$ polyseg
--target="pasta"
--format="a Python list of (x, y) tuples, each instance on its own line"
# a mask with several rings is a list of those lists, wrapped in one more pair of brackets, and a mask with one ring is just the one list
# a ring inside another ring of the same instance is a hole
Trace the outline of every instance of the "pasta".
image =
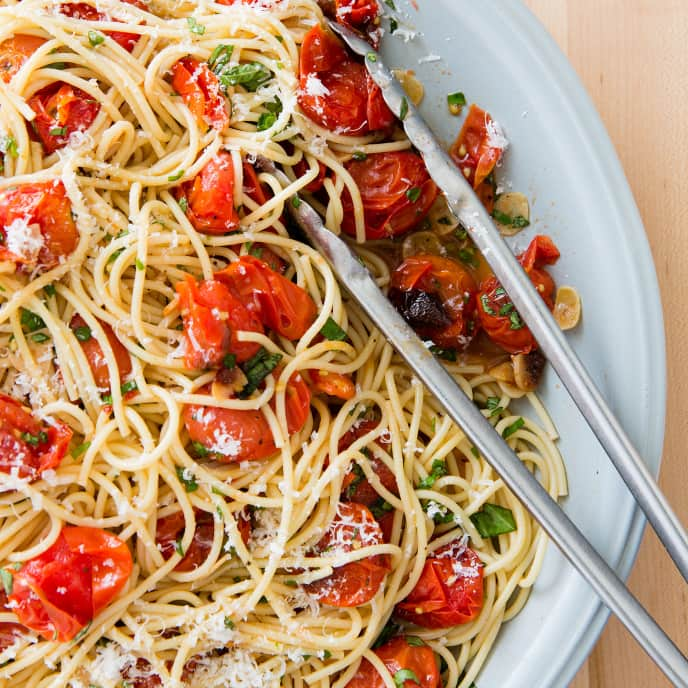
[[(540, 529), (337, 282), (322, 256), (290, 235), (284, 219), (285, 204), (295, 192), (310, 200), (332, 229), (366, 240), (366, 210), (349, 160), (388, 152), (412, 154), (402, 134), (335, 132), (309, 119), (298, 104), (300, 46), (323, 16), (314, 0), (260, 0), (249, 4), (152, 0), (150, 5), (103, 0), (92, 6), (25, 0), (0, 7), (0, 43), (33, 36), (32, 49), (0, 84), (4, 203), (29, 189), (50, 207), (41, 215), (3, 216), (5, 258), (0, 264), (0, 390), (6, 414), (13, 398), (29, 405), (41, 432), (23, 431), (22, 442), (40, 448), (62, 430), (66, 456), (30, 469), (19, 455), (5, 456), (0, 471), (0, 561), (9, 600), (14, 599), (26, 563), (58, 546), (65, 528), (103, 529), (116, 536), (131, 554), (131, 570), (104, 606), (94, 602), (93, 616), (69, 641), (21, 627), (11, 601), (0, 613), (0, 688), (198, 686), (347, 686), (365, 657), (391, 688), (396, 682), (372, 647), (396, 608), (415, 588), (430, 553), (470, 545), (480, 562), (464, 575), (482, 577), (484, 591), (476, 617), (458, 626), (408, 630), (442, 660), (442, 685), (469, 688), (503, 624), (521, 610), (538, 573), (547, 543)], [(233, 350), (260, 353), (230, 355), (189, 368), (189, 357), (211, 355), (189, 342), (196, 284), (212, 283), (234, 265), (233, 286), (251, 268), (287, 292), (297, 286), (303, 305), (287, 318), (280, 304), (275, 313), (281, 325), (237, 329)], [(552, 424), (535, 394), (491, 375), (485, 362), (461, 357), (446, 363), (464, 392), (475, 400), (555, 498), (566, 494), (566, 480)], [(370, 600), (353, 607), (327, 603), (341, 592), (318, 584), (349, 563), (379, 561), (384, 580)], [(216, 435), (210, 444), (192, 436), (192, 427), (219, 410), (244, 411), (262, 429), (250, 448), (244, 435)], [(209, 70), (222, 76), (221, 110), (201, 112), (183, 89), (200, 84)], [(381, 286), (388, 289), (393, 279), (384, 238), (360, 245), (359, 252)], [(474, 517), (488, 506), (510, 511), (516, 528), (493, 537), (482, 535)], [(383, 540), (377, 521), (358, 520), (353, 493), (361, 481), (371, 488), (388, 532)], [(219, 230), (217, 213), (201, 216), (195, 198), (220, 193), (226, 173), (233, 178)], [(275, 162), (291, 179), (288, 187), (252, 166), (260, 155)], [(40, 124), (79, 102), (81, 126)], [(37, 228), (47, 215), (63, 234), (48, 247)], [(315, 310), (295, 338), (289, 331), (312, 303)], [(510, 409), (516, 397), (530, 404), (532, 418)], [(352, 387), (335, 404), (333, 381)], [(315, 79), (310, 94), (326, 98), (328, 88)], [(270, 368), (246, 393), (255, 369)], [(381, 478), (385, 469), (397, 477), (394, 488)], [(55, 81), (67, 86), (64, 91), (46, 96)]]

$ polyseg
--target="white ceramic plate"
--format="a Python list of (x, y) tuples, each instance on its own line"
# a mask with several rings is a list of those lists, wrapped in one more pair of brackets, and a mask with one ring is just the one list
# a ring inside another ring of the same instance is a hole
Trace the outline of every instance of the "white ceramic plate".
[[(658, 472), (663, 439), (666, 383), (662, 313), (653, 262), (636, 205), (606, 131), (571, 66), (545, 30), (518, 0), (417, 0), (417, 11), (408, 0), (396, 0), (399, 11), (420, 34), (408, 42), (386, 35), (383, 44), (387, 65), (415, 70), (427, 89), (421, 111), (447, 144), (455, 138), (461, 122), (447, 113), (446, 94), (459, 90), (494, 116), (502, 125), (512, 145), (498, 179), (530, 197), (532, 226), (513, 240), (515, 249), (523, 249), (534, 233), (550, 234), (563, 255), (552, 271), (558, 284), (574, 284), (582, 295), (583, 324), (570, 334), (572, 343), (652, 471)], [(593, 593), (554, 547), (550, 547), (542, 574), (524, 611), (504, 627), (488, 662), (476, 681), (479, 688), (537, 688), (567, 685), (591, 649), (608, 616)], [(541, 394), (561, 435), (560, 447), (568, 469), (570, 495), (562, 506), (602, 555), (626, 578), (637, 553), (644, 523), (630, 495), (551, 369), (546, 377)]]

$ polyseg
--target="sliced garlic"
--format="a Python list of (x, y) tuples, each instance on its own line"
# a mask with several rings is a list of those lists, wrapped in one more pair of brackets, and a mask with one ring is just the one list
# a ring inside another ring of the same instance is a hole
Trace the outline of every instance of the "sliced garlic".
[(535, 350), (528, 354), (519, 354), (512, 356), (515, 384), (521, 391), (528, 392), (534, 391), (537, 387), (543, 371), (545, 363), (545, 358), (539, 351)]
[(514, 368), (513, 363), (509, 361), (506, 361), (488, 370), (488, 374), (495, 378), (496, 380), (510, 384), (515, 384)]
[[(512, 236), (518, 233), (525, 227), (529, 225), (530, 217), (529, 203), (527, 197), (523, 194), (519, 192), (511, 192), (500, 195), (496, 200), (493, 213), (501, 234), (505, 236)], [(511, 219), (512, 223), (504, 223), (499, 220), (499, 216), (505, 216)]]
[(444, 255), (446, 252), (444, 247), (436, 235), (430, 231), (416, 232), (406, 237), (402, 245), (402, 254), (404, 258), (420, 254), (431, 255)]
[(580, 297), (575, 288), (568, 286), (560, 286), (557, 291), (554, 312), (555, 319), (562, 330), (568, 330), (577, 326), (581, 316), (581, 302)]
[(411, 70), (393, 70), (393, 73), (396, 78), (401, 84), (404, 90), (414, 105), (419, 105), (424, 96), (424, 85), (416, 78), (415, 73)]
[(459, 222), (449, 208), (446, 199), (441, 193), (432, 205), (428, 214), (427, 218), (431, 225), (433, 231), (442, 236), (452, 233), (459, 226)]

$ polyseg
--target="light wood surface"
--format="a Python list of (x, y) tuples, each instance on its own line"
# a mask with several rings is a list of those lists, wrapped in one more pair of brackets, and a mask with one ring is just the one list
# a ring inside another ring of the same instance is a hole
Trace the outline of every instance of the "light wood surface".
[[(688, 46), (688, 0), (525, 0), (567, 54), (601, 115), (618, 152), (641, 213), (651, 245), (661, 289), (667, 337), (668, 383), (666, 439), (660, 485), (684, 523), (688, 524), (688, 454), (685, 440), (688, 414)], [(633, 591), (684, 652), (688, 652), (688, 588), (673, 567), (653, 533), (647, 532), (629, 583)], [(572, 688), (661, 688), (671, 685), (642, 652), (616, 619), (611, 619), (590, 658), (572, 684)], [(622, 308), (610, 317), (624, 317)]]

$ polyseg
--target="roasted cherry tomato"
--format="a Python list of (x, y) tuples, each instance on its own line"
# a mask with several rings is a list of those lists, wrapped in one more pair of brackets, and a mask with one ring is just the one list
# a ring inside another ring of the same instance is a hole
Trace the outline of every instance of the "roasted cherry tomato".
[(0, 193), (0, 261), (5, 260), (21, 264), (42, 266), (48, 269), (53, 268), (74, 251), (78, 243), (79, 234), (71, 214), (71, 205), (61, 181), (17, 185)]
[(21, 478), (38, 479), (43, 471), (56, 468), (65, 456), (73, 433), (69, 426), (55, 419), (48, 424), (37, 419), (30, 410), (17, 400), (0, 392), (0, 472), (11, 474), (15, 473)]
[(195, 229), (203, 233), (213, 235), (222, 235), (237, 229), (239, 225), (239, 217), (234, 206), (234, 189), (235, 179), (232, 158), (229, 153), (222, 151), (208, 162), (194, 179), (181, 185), (178, 192), (178, 200), (185, 199), (187, 205), (186, 214)]
[[(492, 341), (511, 354), (528, 353), (537, 348), (537, 343), (515, 308), (509, 297), (494, 275), (483, 281), (480, 287), (477, 311), (481, 325)], [(549, 308), (553, 310), (555, 285), (553, 280), (546, 270), (542, 269), (544, 265), (554, 264), (561, 254), (548, 236), (537, 235), (531, 242), (528, 248), (517, 258)]]
[[(10, 622), (0, 622), (0, 652), (2, 652), (9, 647), (11, 647), (16, 641), (26, 630), (22, 625)], [(0, 610), (6, 610), (8, 600), (4, 589), (0, 589)]]
[[(110, 390), (110, 376), (108, 367), (100, 345), (83, 318), (77, 314), (71, 318), (70, 327), (75, 334), (87, 358), (97, 386), (102, 390)], [(120, 385), (124, 378), (132, 373), (132, 365), (129, 353), (119, 340), (110, 326), (106, 323), (99, 321), (104, 331), (115, 358), (119, 372), (119, 379)]]
[[(212, 514), (198, 509), (193, 509), (196, 522), (192, 541), (181, 560), (173, 570), (180, 572), (186, 572), (194, 570), (205, 562), (211, 549), (214, 535), (214, 518)], [(158, 520), (156, 526), (156, 544), (164, 559), (169, 559), (177, 550), (184, 533), (186, 522), (182, 511), (177, 511)]]
[[(402, 635), (392, 639), (373, 651), (380, 658), (391, 675), (395, 680), (395, 684), (401, 688), (441, 688), (440, 675), (437, 658), (431, 648), (423, 643), (419, 645), (417, 639), (408, 639)], [(357, 671), (351, 680), (347, 683), (346, 688), (384, 688), (386, 684), (378, 672), (368, 660), (364, 658), (361, 662)], [(398, 682), (396, 676), (403, 676), (397, 672), (405, 670), (412, 672), (414, 676)]]
[(344, 375), (334, 372), (327, 371), (311, 370), (310, 374), (313, 384), (313, 388), (318, 392), (344, 400), (348, 400), (354, 397), (356, 393), (355, 386), (350, 376)]
[(310, 295), (303, 289), (273, 270), (263, 261), (251, 255), (244, 255), (237, 261), (230, 264), (223, 270), (215, 274), (215, 279), (225, 284), (234, 292), (250, 311), (256, 314), (264, 325), (290, 340), (300, 339), (316, 318), (317, 309)]
[(45, 43), (45, 39), (29, 35), (22, 34), (18, 34), (0, 43), (0, 77), (5, 83), (9, 83), (12, 78), (27, 60), (39, 47)]
[(49, 154), (64, 147), (69, 143), (70, 137), (73, 133), (86, 131), (91, 125), (100, 111), (100, 104), (85, 92), (68, 84), (61, 82), (56, 82), (38, 92), (28, 100), (28, 105), (37, 113), (32, 123), (33, 129), (43, 146), (45, 152)]
[[(311, 193), (315, 193), (323, 189), (324, 181), (327, 175), (327, 168), (320, 162), (318, 162), (319, 168), (318, 174), (315, 179), (305, 186), (305, 190)], [(294, 166), (294, 172), (297, 178), (304, 176), (309, 171), (310, 167), (304, 157)]]
[[(77, 19), (89, 21), (120, 21), (119, 19), (110, 17), (105, 13), (100, 12), (94, 7), (86, 3), (65, 3), (59, 6), (60, 13), (66, 16)], [(132, 52), (141, 35), (120, 31), (107, 31), (103, 32), (112, 39), (128, 52)], [(123, 0), (123, 2), (133, 5), (142, 10), (147, 10), (146, 6), (138, 0)]]
[(301, 48), (300, 65), (300, 86), (297, 100), (306, 116), (321, 127), (339, 134), (348, 135), (362, 135), (378, 130), (391, 128), (395, 120), (394, 116), (386, 105), (379, 89), (374, 83), (363, 65), (353, 60), (338, 39), (331, 32), (317, 25), (306, 34)]
[(407, 258), (392, 274), (389, 298), (406, 319), (422, 337), (430, 339), (438, 346), (455, 349), (464, 349), (470, 342), (476, 330), (476, 299), (477, 287), (471, 275), (456, 260), (434, 255), (420, 255)]
[(376, 0), (335, 0), (336, 10), (336, 21), (353, 29), (365, 32), (377, 29), (375, 25), (379, 16), (379, 7)]
[(471, 105), (467, 118), (457, 139), (450, 150), (450, 155), (476, 190), (493, 170), (502, 155), (506, 142), (497, 124), (489, 114), (475, 105)]
[(201, 128), (205, 130), (211, 127), (221, 132), (228, 126), (230, 119), (225, 99), (221, 91), (219, 80), (206, 63), (202, 63), (191, 57), (185, 57), (175, 63), (172, 67), (172, 86), (180, 95)]
[[(260, 410), (239, 410), (208, 406), (188, 405), (183, 412), (183, 420), (192, 442), (196, 443), (195, 452), (222, 462), (239, 462), (247, 460), (258, 460), (268, 457), (277, 451), (269, 424)], [(310, 407), (310, 392), (302, 377), (298, 374), (293, 374), (289, 381), (285, 392), (286, 400), (286, 423), (289, 434), (300, 431), (307, 419)], [(210, 391), (206, 388), (199, 393)], [(275, 405), (272, 400), (273, 411)]]
[[(355, 607), (369, 602), (377, 593), (390, 569), (390, 559), (388, 555), (375, 555), (364, 559), (355, 561), (335, 567), (332, 574), (324, 578), (304, 585), (305, 590), (325, 604), (340, 607)], [(332, 551), (342, 553), (354, 551), (362, 547), (380, 544), (384, 542), (382, 530), (367, 507), (354, 502), (341, 502), (336, 514), (315, 550), (320, 554)]]
[(267, 202), (268, 197), (263, 187), (260, 182), (254, 167), (244, 159), (242, 164), (243, 176), (243, 192), (247, 195), (259, 205), (262, 205)]
[(132, 556), (126, 544), (113, 534), (97, 528), (68, 526), (63, 528), (55, 543), (43, 553), (24, 563), (18, 571), (9, 570), (13, 578), (12, 592), (9, 596), (9, 602), (21, 623), (50, 640), (69, 641), (117, 596), (126, 584), (133, 567)]
[(238, 332), (245, 331), (263, 333), (263, 328), (258, 316), (246, 307), (223, 282), (215, 279), (198, 282), (188, 274), (183, 281), (176, 283), (176, 290), (180, 297), (180, 305), (186, 338), (185, 364), (188, 369), (203, 369), (221, 366), (226, 355), (231, 354), (235, 355), (238, 362), (244, 362), (256, 354), (261, 346), (252, 342), (243, 342), (238, 339)]
[(425, 628), (446, 628), (473, 621), (479, 614), (483, 605), (483, 565), (475, 552), (463, 544), (458, 539), (431, 553), (427, 558), (420, 579), (407, 598), (396, 605), (395, 616)]
[[(399, 235), (409, 230), (423, 220), (438, 195), (438, 190), (419, 155), (406, 151), (370, 154), (361, 162), (353, 159), (345, 165), (359, 188), (363, 205), (367, 239), (377, 239)], [(355, 235), (355, 227), (353, 203), (349, 192), (345, 191), (342, 197), (344, 213), (342, 228), (348, 234)]]

